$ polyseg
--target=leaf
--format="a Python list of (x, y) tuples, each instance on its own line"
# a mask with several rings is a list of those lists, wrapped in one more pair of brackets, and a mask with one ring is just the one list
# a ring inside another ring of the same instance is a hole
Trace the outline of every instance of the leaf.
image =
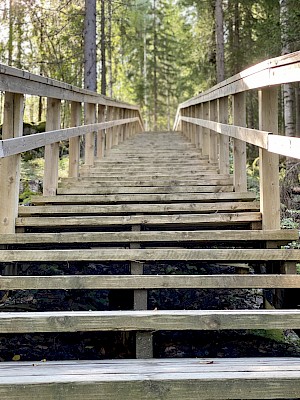
[(12, 359), (12, 361), (19, 361), (21, 358), (21, 356), (19, 355), (14, 355)]

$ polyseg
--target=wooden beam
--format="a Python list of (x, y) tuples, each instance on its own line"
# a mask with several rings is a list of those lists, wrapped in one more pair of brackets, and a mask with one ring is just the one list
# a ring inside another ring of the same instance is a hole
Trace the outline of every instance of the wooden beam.
[[(104, 157), (105, 153), (105, 130), (103, 129), (99, 129), (97, 135), (97, 159), (101, 159)], [(106, 110), (105, 106), (101, 105), (98, 105), (98, 123), (106, 122), (105, 121), (105, 114)]]
[[(79, 174), (80, 151), (80, 136), (76, 136), (69, 139), (69, 177), (78, 178)], [(81, 125), (81, 103), (73, 102), (71, 104), (71, 126), (74, 127)]]
[[(178, 289), (244, 289), (255, 288), (259, 289), (264, 288), (272, 289), (279, 288), (300, 288), (300, 275), (205, 275), (144, 275), (138, 274), (134, 275), (78, 275), (74, 276), (70, 275), (61, 276), (0, 276), (0, 290), (30, 290), (28, 289), (40, 290), (44, 289), (49, 290), (71, 290), (78, 289), (83, 290), (110, 289), (114, 290), (119, 289), (132, 289), (136, 290), (173, 288)], [(147, 308), (136, 307), (135, 310), (147, 309)]]
[[(17, 216), (18, 211), (19, 193), (20, 169), (20, 155), (14, 155), (0, 160), (0, 186), (1, 190), (0, 201), (0, 233), (15, 233), (15, 219)], [(11, 138), (23, 136), (23, 114), (24, 102), (23, 95), (7, 92), (6, 91), (4, 102), (4, 115), (2, 129), (2, 138), (5, 140)]]
[(211, 249), (116, 249), (100, 249), (78, 250), (71, 249), (71, 250), (0, 250), (1, 262), (38, 262), (43, 261), (55, 262), (88, 261), (164, 261), (175, 261), (179, 260), (186, 261), (229, 261), (233, 262), (246, 261), (258, 261), (262, 262), (267, 261), (279, 261), (283, 260), (290, 261), (298, 261), (300, 257), (300, 250), (292, 249)]
[[(234, 184), (234, 188), (236, 192), (242, 192), (247, 191), (246, 153), (246, 143), (238, 139), (233, 139), (233, 168)], [(245, 94), (244, 92), (236, 94), (232, 97), (233, 105), (233, 125), (243, 126), (242, 127), (246, 126), (246, 109)]]
[[(229, 152), (229, 137), (225, 135), (221, 134), (219, 138), (219, 163), (220, 173), (229, 174), (230, 169)], [(217, 122), (223, 124), (228, 124), (228, 97), (224, 97), (217, 100)]]
[[(43, 192), (43, 196), (51, 196), (56, 195), (57, 188), (58, 184), (58, 172), (59, 150), (59, 143), (58, 141), (51, 144), (45, 146), (45, 164), (44, 169)], [(55, 130), (60, 129), (61, 117), (60, 113), (61, 105), (60, 100), (49, 98), (48, 97), (47, 102), (46, 132)]]
[[(95, 136), (96, 132), (94, 130), (87, 133), (86, 132), (85, 139), (85, 158), (84, 156), (85, 165), (92, 166), (94, 165), (95, 153)], [(87, 103), (86, 105), (85, 103), (85, 124), (87, 125), (96, 123), (96, 108), (94, 104)]]
[[(259, 153), (260, 161), (260, 166), (259, 170), (260, 174), (260, 201), (262, 216), (262, 229), (280, 229), (280, 204), (279, 181), (279, 156), (264, 149), (260, 149)], [(260, 129), (268, 129), (277, 134), (278, 128), (278, 103), (277, 88), (273, 87), (262, 90), (259, 93), (259, 121)]]

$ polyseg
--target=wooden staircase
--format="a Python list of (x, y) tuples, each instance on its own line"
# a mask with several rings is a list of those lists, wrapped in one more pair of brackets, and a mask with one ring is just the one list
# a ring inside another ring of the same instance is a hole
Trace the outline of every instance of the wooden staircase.
[[(35, 396), (45, 399), (152, 399), (243, 399), (300, 398), (300, 358), (185, 359), (153, 359), (153, 335), (158, 331), (269, 329), (300, 329), (300, 311), (295, 309), (215, 310), (149, 310), (147, 306), (147, 293), (148, 289), (185, 288), (262, 288), (276, 290), (275, 302), (284, 301), (283, 288), (300, 288), (300, 275), (296, 275), (295, 264), (300, 258), (300, 250), (284, 249), (279, 247), (299, 237), (296, 230), (262, 230), (260, 208), (252, 192), (234, 192), (232, 177), (219, 171), (219, 166), (201, 155), (201, 151), (176, 132), (141, 133), (110, 149), (105, 158), (96, 160), (94, 167), (82, 166), (79, 179), (67, 178), (61, 182), (56, 196), (34, 197), (32, 206), (20, 206), (16, 222), (17, 234), (1, 234), (1, 261), (13, 265), (8, 276), (0, 276), (1, 290), (54, 289), (79, 290), (98, 289), (130, 289), (134, 291), (132, 310), (35, 312), (4, 312), (0, 314), (1, 333), (74, 332), (111, 331), (136, 332), (136, 359), (123, 360), (22, 362), (0, 363), (0, 393), (3, 399), (31, 399)], [(99, 262), (129, 263), (131, 274), (91, 275), (65, 275), (43, 276), (42, 265), (47, 262)], [(144, 274), (144, 264), (173, 263), (180, 262), (200, 264), (236, 265), (236, 273), (216, 275), (185, 274)], [(21, 262), (40, 262), (41, 276), (22, 276), (18, 269)], [(247, 266), (255, 264), (255, 273), (247, 274)], [(265, 267), (267, 274), (260, 274), (260, 265)], [(120, 308), (125, 299), (118, 297)], [(47, 246), (49, 250), (42, 249), (41, 245)]]

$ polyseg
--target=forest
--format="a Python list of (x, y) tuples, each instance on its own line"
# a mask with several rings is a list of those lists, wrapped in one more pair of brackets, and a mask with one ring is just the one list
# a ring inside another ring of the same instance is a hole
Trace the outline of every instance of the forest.
[[(97, 91), (108, 96), (138, 104), (142, 109), (147, 129), (170, 129), (179, 103), (220, 81), (262, 60), (300, 50), (300, 13), (298, 0), (105, 0), (97, 0), (97, 30), (96, 34), (97, 52)], [(84, 66), (84, 21), (86, 4), (85, 0), (0, 0), (1, 35), (0, 40), (0, 62), (79, 86), (83, 86)], [(36, 123), (44, 118), (43, 104), (33, 104), (26, 111), (25, 118)], [(254, 95), (248, 99), (248, 127), (256, 127), (257, 117), (254, 112), (256, 99)], [(288, 100), (295, 103), (294, 110), (299, 102), (299, 87), (293, 87), (293, 93)], [(297, 113), (293, 110), (294, 122), (299, 128), (291, 130), (300, 132), (299, 123), (295, 117)], [(285, 128), (281, 117), (281, 129)]]

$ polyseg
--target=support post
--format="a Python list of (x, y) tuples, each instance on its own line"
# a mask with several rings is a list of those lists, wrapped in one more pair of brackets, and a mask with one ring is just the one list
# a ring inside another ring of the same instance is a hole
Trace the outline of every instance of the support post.
[[(97, 158), (101, 159), (102, 158), (104, 157), (105, 151), (105, 130), (103, 129), (101, 130), (99, 130), (97, 134)], [(98, 104), (98, 122), (100, 123), (105, 121), (105, 105)]]
[[(95, 131), (91, 131), (85, 135), (85, 165), (92, 166), (94, 165), (95, 153)], [(97, 123), (96, 122), (96, 104), (89, 103), (85, 103), (85, 125)]]
[[(206, 128), (202, 128), (203, 132), (203, 155), (205, 156), (209, 156), (210, 154), (210, 130)], [(203, 119), (208, 120), (209, 118), (209, 102), (204, 102), (206, 103), (203, 103), (202, 115)]]
[[(219, 165), (220, 173), (225, 174), (229, 174), (229, 166), (230, 168), (229, 161), (229, 137), (225, 135), (220, 135)], [(218, 122), (220, 123), (227, 124), (228, 122), (228, 97), (218, 98), (217, 104)]]
[[(80, 136), (76, 136), (69, 139), (69, 177), (78, 178), (79, 174), (80, 149)], [(71, 127), (75, 127), (81, 125), (81, 103), (75, 102), (71, 102)]]
[[(59, 150), (59, 143), (57, 142), (45, 146), (45, 163), (44, 170), (43, 193), (44, 196), (55, 196), (57, 191), (58, 183), (58, 172)], [(60, 108), (61, 110), (61, 101), (57, 99), (49, 98), (47, 100), (46, 131), (50, 131), (60, 129), (61, 121)]]
[[(264, 149), (259, 149), (260, 171), (260, 207), (262, 215), (262, 229), (280, 229), (280, 202), (279, 179), (279, 155), (271, 153)], [(278, 131), (278, 104), (277, 87), (271, 87), (259, 91), (259, 129), (271, 132), (277, 135)]]
[[(20, 154), (0, 159), (0, 186), (1, 190), (0, 203), (0, 233), (15, 233), (15, 220), (18, 214), (19, 191), (20, 177)], [(4, 110), (4, 114), (2, 130), (2, 139), (4, 140), (22, 136), (23, 132), (23, 119), (24, 99), (23, 95), (7, 92), (5, 93)]]
[[(212, 130), (210, 130), (210, 150), (209, 159), (210, 163), (217, 163), (218, 161), (218, 138), (219, 134), (218, 134)], [(216, 100), (209, 102), (209, 119), (212, 121), (217, 121), (217, 104)]]
[[(236, 192), (247, 192), (247, 183), (246, 160), (246, 142), (238, 139), (233, 139), (233, 156), (234, 172), (233, 170), (234, 178), (234, 187)], [(233, 125), (244, 127), (246, 126), (246, 111), (245, 92), (241, 92), (232, 96), (233, 100)]]

